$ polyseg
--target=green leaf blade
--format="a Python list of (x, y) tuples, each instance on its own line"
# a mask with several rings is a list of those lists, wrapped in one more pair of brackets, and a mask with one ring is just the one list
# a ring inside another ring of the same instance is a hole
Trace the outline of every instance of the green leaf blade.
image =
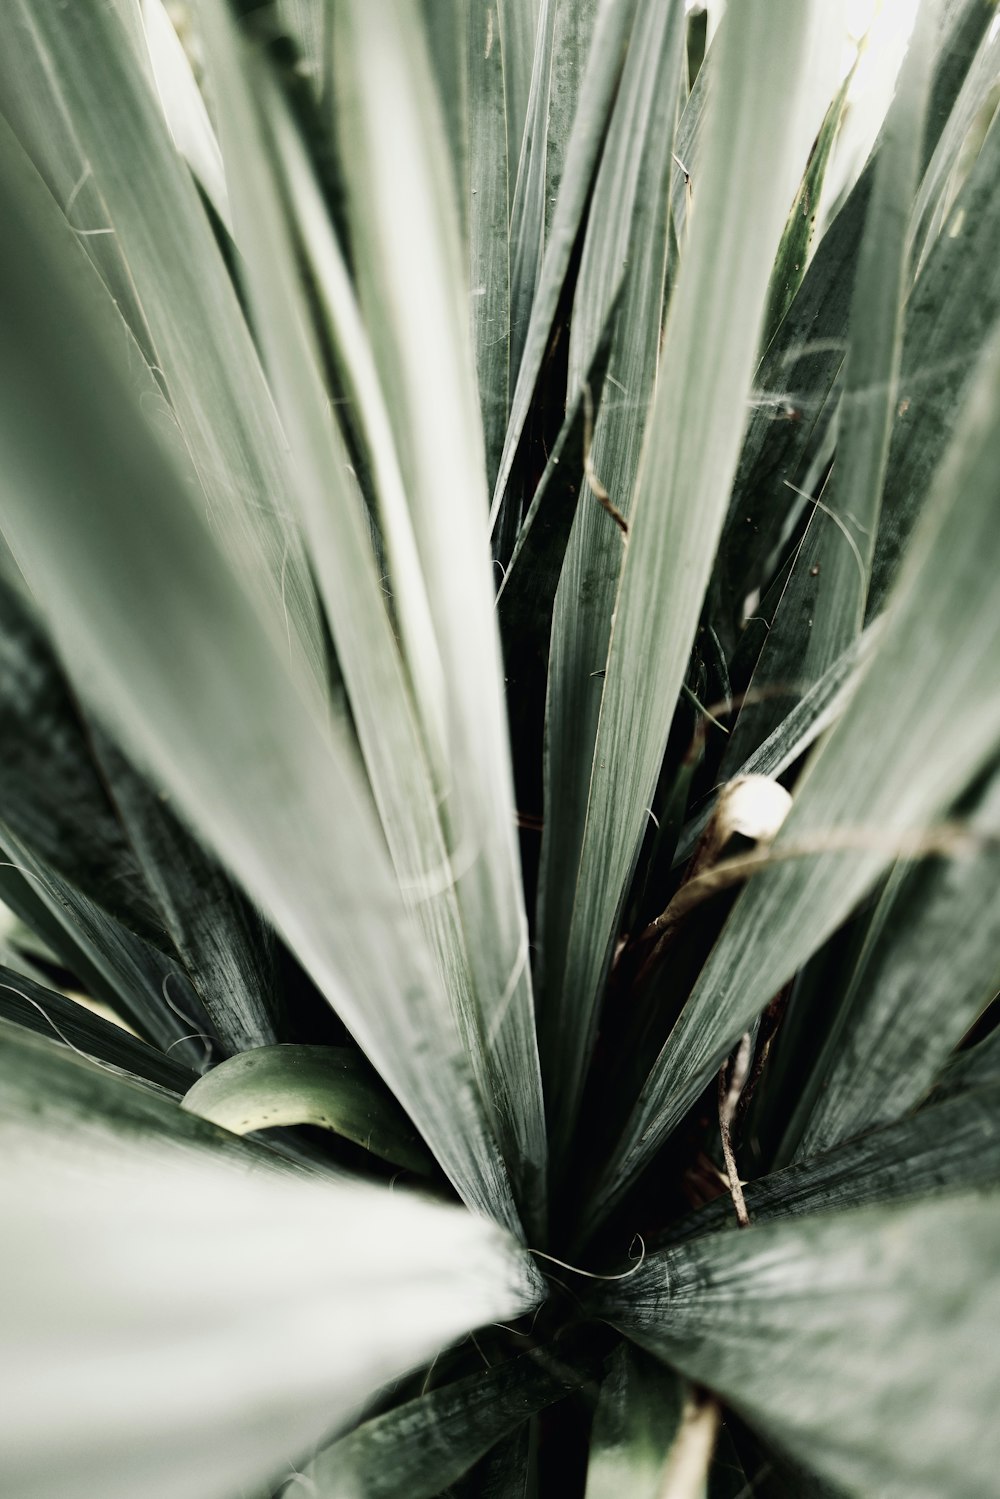
[(649, 1260), (636, 1275), (601, 1298), (605, 1313), (625, 1332), (726, 1398), (743, 1416), (804, 1464), (852, 1492), (930, 1499), (945, 1493), (970, 1497), (989, 1490), (998, 1457), (992, 1411), (1000, 1373), (992, 1331), (999, 1296), (992, 1268), (1000, 1245), (1000, 1198), (995, 1195), (891, 1209), (876, 1208), (708, 1237)]
[[(818, 15), (799, 6), (735, 11), (720, 40), (729, 47), (710, 106), (716, 110), (706, 149), (701, 196), (671, 303), (656, 403), (647, 436), (633, 518), (617, 597), (579, 867), (567, 875), (577, 886), (565, 975), (553, 1002), (568, 1051), (553, 1101), (557, 1150), (563, 1151), (571, 1134), (594, 1032), (597, 999), (619, 910), (638, 848), (724, 515), (743, 426), (743, 401), (749, 385), (773, 254), (814, 133), (815, 89), (825, 70), (820, 64)], [(811, 99), (798, 92), (791, 126), (785, 98), (780, 115), (769, 77), (780, 54), (783, 72), (810, 78)], [(765, 154), (770, 162), (765, 186), (754, 166)], [(734, 205), (752, 196), (753, 212), (740, 213)]]

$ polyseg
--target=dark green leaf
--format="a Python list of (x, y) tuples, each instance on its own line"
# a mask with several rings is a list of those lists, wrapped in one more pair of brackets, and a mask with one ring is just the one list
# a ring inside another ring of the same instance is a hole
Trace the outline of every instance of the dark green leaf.
[(625, 1494), (635, 1499), (662, 1499), (665, 1468), (681, 1422), (686, 1384), (673, 1371), (624, 1343), (611, 1356), (600, 1393), (592, 1431), (587, 1473), (586, 1499), (621, 1499)]
[(61, 1040), (64, 1044), (114, 1068), (182, 1095), (197, 1081), (197, 1074), (129, 1032), (79, 1003), (47, 988), (22, 973), (0, 965), (0, 1017), (43, 1035)]
[(1000, 1247), (1000, 1195), (957, 1198), (937, 1203), (853, 1211), (706, 1237), (650, 1258), (634, 1276), (602, 1292), (600, 1310), (622, 1330), (725, 1398), (741, 1415), (803, 1463), (854, 1493), (896, 1499), (976, 1499), (992, 1490), (1000, 1449), (994, 1411), (1000, 1385), (1000, 1357), (994, 1333), (1000, 1298), (994, 1270)]
[[(828, 94), (829, 57), (823, 38), (832, 16), (808, 5), (780, 3), (764, 10), (740, 6), (723, 32), (719, 85), (712, 95), (701, 194), (671, 302), (664, 342), (662, 373), (649, 422), (617, 594), (579, 858), (562, 858), (559, 876), (574, 895), (561, 982), (546, 994), (546, 1026), (560, 1038), (560, 1055), (547, 1080), (556, 1156), (564, 1151), (572, 1135), (596, 1026), (597, 1006), (619, 912), (640, 845), (721, 527), (742, 431), (742, 403), (749, 385), (774, 250)], [(797, 83), (795, 92), (778, 98), (769, 80), (775, 67)], [(754, 169), (763, 155), (770, 164), (763, 178)]]
[(894, 870), (870, 920), (866, 940), (803, 1101), (797, 1156), (813, 1155), (876, 1124), (891, 1121), (922, 1100), (952, 1052), (1000, 988), (1000, 913), (995, 896), (1000, 870), (1000, 776), (994, 775), (965, 817), (970, 829), (984, 840), (982, 849), (955, 859), (934, 860)]
[[(318, 1499), (431, 1499), (460, 1477), (495, 1444), (534, 1414), (568, 1395), (594, 1377), (594, 1363), (563, 1358), (558, 1344), (538, 1349), (427, 1393), (367, 1422), (318, 1455), (304, 1470)], [(286, 1499), (294, 1499), (294, 1484), (286, 1492)]]
[[(932, 1102), (917, 1113), (744, 1185), (744, 1197), (753, 1223), (817, 1213), (832, 1213), (860, 1206), (1000, 1187), (1000, 1071), (1000, 1067), (984, 1077), (968, 1075), (968, 1091), (958, 1098)], [(664, 1243), (673, 1244), (738, 1225), (730, 1197), (725, 1194), (665, 1232)]]
[(571, 322), (569, 379), (571, 394), (584, 380), (605, 319), (610, 318), (619, 286), (621, 299), (613, 316), (608, 375), (600, 402), (594, 394), (595, 422), (589, 456), (591, 476), (576, 512), (553, 619), (547, 699), (544, 810), (538, 913), (543, 1033), (551, 1050), (557, 1011), (544, 994), (559, 992), (573, 903), (573, 887), (564, 873), (579, 861), (615, 597), (624, 555), (621, 529), (593, 490), (599, 485), (621, 518), (630, 514), (659, 355), (672, 141), (679, 79), (682, 19), (679, 5), (642, 7), (636, 21), (596, 181)]
[(934, 244), (912, 294), (908, 310), (899, 387), (899, 412), (891, 445), (868, 604), (869, 616), (882, 608), (927, 495), (936, 464), (969, 391), (979, 353), (989, 341), (1000, 317), (1000, 269), (995, 251), (1000, 225), (1000, 204), (995, 189), (1000, 163), (1000, 120), (995, 120), (943, 231)]
[(1000, 654), (1000, 602), (994, 584), (995, 476), (1000, 463), (1000, 337), (995, 337), (978, 367), (969, 401), (938, 471), (874, 656), (842, 718), (815, 752), (797, 787), (794, 805), (774, 844), (775, 861), (756, 875), (740, 895), (676, 1026), (668, 1038), (645, 1084), (598, 1196), (604, 1206), (621, 1191), (701, 1091), (730, 1048), (783, 985), (838, 926), (891, 862), (959, 797), (993, 757), (1000, 734), (1000, 695), (994, 683)]

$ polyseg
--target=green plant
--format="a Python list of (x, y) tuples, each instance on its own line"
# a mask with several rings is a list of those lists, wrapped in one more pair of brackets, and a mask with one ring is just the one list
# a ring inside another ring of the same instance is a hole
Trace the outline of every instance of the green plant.
[(850, 171), (840, 9), (821, 0), (732, 0), (711, 42), (680, 0), (197, 0), (12, 0), (0, 62), (1, 374), (0, 897), (11, 913), (0, 951), (0, 1170), (5, 1196), (0, 1474), (16, 1499), (474, 1495), (986, 1495), (996, 1483), (1000, 1222), (997, 838), (1000, 827), (1000, 634), (995, 503), (1000, 461), (998, 18), (988, 0), (923, 0), (868, 163)]

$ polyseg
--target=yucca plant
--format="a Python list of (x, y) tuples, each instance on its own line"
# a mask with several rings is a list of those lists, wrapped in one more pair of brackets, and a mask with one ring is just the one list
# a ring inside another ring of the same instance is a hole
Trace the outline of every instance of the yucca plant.
[(1000, 833), (1000, 123), (1000, 27), (989, 0), (893, 2), (852, 67), (843, 8), (826, 0), (737, 0), (699, 15), (679, 0), (10, 0), (0, 52), (0, 454), (0, 900), (0, 1174), (4, 1190), (0, 1487), (12, 1499), (396, 1499), (441, 1495), (677, 1499), (836, 1494), (983, 1499), (1000, 1469), (1000, 981), (997, 837)]

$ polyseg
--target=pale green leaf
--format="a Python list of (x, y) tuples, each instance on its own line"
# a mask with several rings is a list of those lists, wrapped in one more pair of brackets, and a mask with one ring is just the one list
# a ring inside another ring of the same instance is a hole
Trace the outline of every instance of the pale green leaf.
[[(468, 224), (470, 313), (485, 444), (487, 484), (492, 487), (499, 467), (509, 412), (510, 364), (510, 274), (509, 211), (520, 140), (507, 135), (511, 125), (507, 110), (520, 107), (506, 90), (508, 67), (516, 74), (519, 63), (517, 45), (535, 7), (530, 0), (481, 0), (468, 8), (467, 44), (468, 110), (468, 173), (464, 186)], [(507, 41), (515, 55), (508, 60)], [(517, 81), (510, 79), (512, 90), (517, 94)]]
[(415, 925), (407, 919), (353, 750), (336, 729), (319, 723), (286, 670), (283, 655), (137, 411), (119, 353), (80, 286), (77, 261), (59, 241), (42, 236), (31, 210), (5, 172), (2, 292), (9, 330), (0, 374), (5, 528), (77, 683), (246, 887), (341, 1014), (470, 1203), (515, 1223), (506, 1177), (484, 1121), (466, 1058)]
[(506, 113), (506, 127), (509, 194), (513, 193), (528, 110), (541, 0), (498, 0), (499, 37), (502, 59)]
[(64, 7), (58, 0), (15, 0), (0, 68), (5, 116), (50, 188), (80, 243), (100, 270), (139, 347), (160, 381), (161, 419), (190, 456), (188, 482), (199, 495), (215, 533), (298, 671), (319, 684), (326, 680), (322, 630), (291, 501), (291, 482), (284, 442), (246, 323), (197, 190), (169, 135), (150, 75), (115, 7), (92, 0)]
[(311, 1125), (333, 1131), (392, 1163), (416, 1172), (426, 1172), (430, 1161), (401, 1110), (356, 1052), (345, 1048), (308, 1045), (280, 1045), (247, 1050), (212, 1069), (186, 1091), (182, 1107), (238, 1135), (282, 1126)]
[(141, 12), (154, 78), (168, 127), (177, 149), (187, 162), (222, 224), (231, 232), (231, 220), (224, 168), (218, 142), (188, 56), (162, 0), (141, 0)]
[(520, 1314), (538, 1294), (531, 1265), (502, 1231), (465, 1212), (407, 1195), (264, 1166), (269, 1154), (180, 1111), (177, 1103), (100, 1070), (33, 1036), (11, 1044), (0, 1026), (0, 1179), (8, 1212), (0, 1303), (6, 1351), (0, 1406), (0, 1481), (5, 1492), (29, 1499), (73, 1499), (210, 1498), (281, 1481), (323, 1434), (353, 1418), (368, 1395), (479, 1324)]
[(443, 763), (434, 764), (459, 910), (464, 923), (497, 1122), (510, 1172), (534, 1216), (542, 1212), (546, 1148), (529, 966), (527, 924), (520, 878), (498, 632), (493, 607), (493, 570), (488, 544), (484, 451), (476, 395), (459, 233), (441, 118), (420, 27), (406, 0), (375, 5), (349, 0), (337, 8), (334, 33), (339, 133), (351, 143), (347, 171), (362, 304), (394, 428), (445, 679), (448, 735)]
[[(270, 100), (272, 118), (283, 119), (269, 79), (227, 20), (224, 6), (202, 0), (210, 62), (216, 75), (223, 145), (231, 181), (236, 225), (266, 360), (299, 475), (298, 496), (317, 580), (326, 609), (366, 768), (399, 886), (425, 933), (488, 1108), (491, 1095), (484, 1039), (438, 806), (438, 794), (385, 601), (379, 567), (342, 435), (332, 416), (320, 369), (319, 351), (309, 329), (306, 302), (298, 281), (294, 247), (284, 221), (277, 177), (269, 170), (267, 145), (254, 99)], [(351, 329), (349, 304), (337, 277), (332, 237), (316, 241), (329, 254), (329, 296), (342, 299), (348, 333)], [(405, 509), (401, 542), (408, 554), (413, 542)], [(352, 345), (364, 379), (364, 344)]]
[[(555, 0), (543, 0), (544, 26), (539, 29), (543, 44), (536, 52), (529, 120), (512, 208), (511, 243), (511, 413), (493, 497), (491, 520), (496, 525), (510, 477), (599, 157), (636, 7), (636, 0), (592, 0), (580, 7)], [(572, 75), (582, 60), (574, 48), (563, 58), (559, 49), (560, 15), (569, 31), (580, 24), (579, 14), (593, 13), (593, 37), (583, 52), (587, 64), (578, 85)], [(558, 139), (565, 138), (564, 161), (556, 165), (549, 159)], [(572, 129), (567, 131), (566, 102), (560, 91), (570, 89)], [(550, 229), (545, 232), (547, 197), (555, 196)], [(554, 129), (548, 124), (553, 107), (565, 115)], [(543, 132), (548, 140), (545, 154), (536, 145)], [(580, 360), (585, 368), (592, 356), (592, 350)]]
[[(596, 414), (589, 458), (592, 474), (622, 518), (630, 514), (659, 355), (672, 139), (680, 73), (684, 18), (678, 5), (644, 6), (636, 21), (595, 184), (571, 322), (569, 383), (571, 392), (583, 382), (604, 318), (613, 317), (608, 373), (600, 399), (591, 392)], [(545, 802), (538, 909), (541, 993), (558, 992), (575, 892), (565, 873), (579, 860), (615, 595), (624, 554), (622, 532), (587, 480), (576, 512), (554, 612), (546, 709)], [(543, 1048), (558, 1052), (555, 1015), (544, 996), (541, 1001)]]
[(394, 438), (369, 339), (346, 264), (303, 141), (278, 91), (268, 88), (260, 102), (271, 136), (278, 170), (314, 280), (319, 301), (338, 364), (339, 377), (350, 400), (350, 412), (371, 467), (381, 527), (380, 533), (390, 572), (394, 608), (413, 691), (413, 708), (420, 718), (425, 734), (441, 759), (446, 736), (443, 673)]

